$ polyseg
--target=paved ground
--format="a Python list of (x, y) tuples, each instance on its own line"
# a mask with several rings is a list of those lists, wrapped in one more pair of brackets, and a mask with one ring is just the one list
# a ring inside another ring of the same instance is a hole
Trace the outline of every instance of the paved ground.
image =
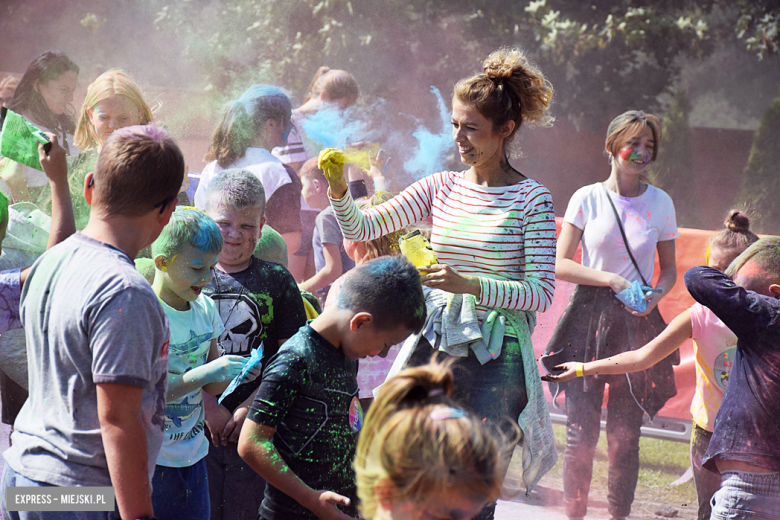
[[(499, 500), (496, 511), (496, 520), (567, 520), (563, 506), (563, 492), (559, 487), (550, 485), (543, 477), (539, 484), (527, 498), (523, 492), (517, 494), (513, 497)], [(682, 520), (696, 520), (696, 509), (692, 504), (682, 507), (645, 501), (641, 496), (637, 496), (633, 505), (630, 520), (662, 520), (667, 517)], [(606, 496), (594, 495), (593, 490), (589, 499), (587, 520), (607, 520), (611, 517), (608, 512)], [(510, 487), (513, 483), (510, 476), (508, 482)]]
[[(563, 509), (562, 490), (547, 484), (544, 477), (528, 498), (522, 491), (511, 497), (499, 500), (496, 512), (495, 520), (567, 520)], [(633, 509), (632, 520), (663, 520), (661, 516), (656, 516), (654, 512), (666, 507), (662, 504), (655, 504), (642, 501), (641, 497), (637, 497)], [(589, 501), (588, 520), (608, 520), (606, 497), (591, 496)], [(0, 452), (7, 450), (10, 431), (10, 426), (0, 423)], [(678, 508), (670, 511), (674, 518), (686, 520), (695, 518), (695, 512), (692, 508), (682, 509)], [(4, 465), (4, 461), (0, 455), (0, 469)], [(510, 479), (509, 483), (510, 487), (514, 482)]]

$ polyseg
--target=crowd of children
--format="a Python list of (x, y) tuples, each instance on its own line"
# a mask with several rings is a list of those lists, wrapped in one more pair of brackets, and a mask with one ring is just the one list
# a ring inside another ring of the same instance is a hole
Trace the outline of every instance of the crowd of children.
[[(436, 172), (399, 193), (353, 194), (345, 161), (318, 158), (303, 130), (304, 118), (328, 105), (351, 106), (360, 92), (347, 72), (320, 68), (298, 110), (280, 88), (257, 84), (224, 108), (206, 155), (208, 162), (189, 206), (184, 155), (169, 132), (157, 124), (136, 83), (120, 70), (105, 71), (89, 87), (77, 127), (67, 111), (79, 69), (63, 53), (45, 53), (34, 61), (8, 105), (46, 131), (50, 144), (38, 150), (42, 174), (1, 159), (1, 186), (14, 201), (33, 200), (52, 215), (47, 250), (33, 265), (0, 273), (0, 331), (24, 328), (29, 395), (15, 418), (0, 491), (3, 518), (146, 519), (491, 519), (514, 446), (522, 443), (523, 479), (529, 491), (557, 460), (541, 379), (560, 384), (566, 394), (568, 422), (564, 468), (564, 502), (569, 518), (585, 517), (604, 388), (610, 386), (607, 432), (610, 447), (609, 512), (616, 520), (629, 516), (637, 480), (639, 427), (644, 413), (655, 414), (675, 391), (671, 356), (686, 338), (695, 339), (697, 379), (691, 458), (701, 518), (780, 518), (780, 241), (751, 234), (746, 215), (733, 210), (707, 251), (708, 266), (686, 272), (685, 285), (697, 303), (666, 326), (656, 306), (676, 282), (674, 241), (678, 236), (672, 200), (643, 177), (661, 142), (661, 125), (654, 116), (630, 110), (611, 122), (605, 145), (610, 171), (607, 181), (582, 188), (572, 197), (558, 238), (549, 190), (509, 164), (509, 149), (522, 124), (550, 125), (551, 85), (519, 50), (502, 49), (488, 56), (481, 73), (459, 81), (453, 92), (453, 135), (465, 172)], [(8, 487), (113, 486), (115, 509), (89, 512), (20, 511), (9, 500)], [(531, 343), (537, 313), (549, 309), (557, 278), (579, 284), (548, 346), (550, 375), (540, 378)], [(435, 262), (416, 266), (400, 253), (399, 240), (412, 227), (428, 219)], [(2, 236), (9, 219), (9, 199), (0, 193)], [(371, 157), (371, 173), (381, 179), (387, 157)], [(654, 252), (659, 252), (661, 273), (652, 287)], [(578, 244), (583, 246), (583, 263), (572, 260)], [(311, 253), (316, 271), (306, 268)]]

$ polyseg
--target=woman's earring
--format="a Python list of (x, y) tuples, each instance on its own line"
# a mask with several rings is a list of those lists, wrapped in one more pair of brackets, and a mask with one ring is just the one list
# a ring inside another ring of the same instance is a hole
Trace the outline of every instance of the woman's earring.
[(165, 272), (169, 269), (167, 267), (163, 266), (159, 268), (161, 269), (160, 270), (164, 272)]
[(608, 154), (608, 164), (611, 165), (613, 164), (613, 156), (610, 154)]

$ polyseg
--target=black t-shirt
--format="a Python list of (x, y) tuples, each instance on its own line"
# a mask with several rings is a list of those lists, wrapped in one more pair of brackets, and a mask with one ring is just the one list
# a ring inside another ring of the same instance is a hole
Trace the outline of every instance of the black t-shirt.
[[(348, 360), (341, 352), (307, 324), (282, 346), (266, 367), (258, 393), (249, 411), (248, 420), (277, 429), (273, 438), (274, 446), (294, 474), (313, 489), (333, 491), (351, 499), (351, 506), (341, 508), (345, 514), (357, 517), (355, 476), (352, 464), (354, 458), (358, 432), (362, 424), (362, 413), (358, 399), (357, 362)], [(266, 489), (260, 512), (263, 518), (274, 520), (294, 518), (317, 518), (314, 514), (269, 484)]]
[[(202, 292), (214, 300), (226, 329), (218, 339), (218, 344), (225, 349), (225, 354), (247, 356), (263, 342), (263, 365), (277, 352), (279, 340), (292, 337), (307, 320), (300, 292), (292, 276), (282, 265), (252, 257), (250, 266), (244, 271), (227, 274), (215, 268), (212, 279)], [(241, 385), (222, 402), (232, 412), (261, 384), (259, 379)]]

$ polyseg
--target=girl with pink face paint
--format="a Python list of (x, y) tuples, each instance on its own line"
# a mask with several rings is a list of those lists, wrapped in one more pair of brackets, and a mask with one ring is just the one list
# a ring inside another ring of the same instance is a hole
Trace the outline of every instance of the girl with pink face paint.
[[(557, 326), (547, 348), (554, 364), (601, 359), (643, 346), (664, 330), (665, 324), (657, 308), (658, 303), (674, 286), (677, 277), (674, 240), (678, 236), (673, 202), (665, 192), (646, 183), (644, 175), (649, 164), (656, 159), (662, 131), (657, 117), (638, 111), (629, 111), (615, 118), (609, 126), (605, 146), (611, 170), (606, 181), (580, 188), (571, 198), (558, 240), (556, 278), (577, 284), (568, 306)], [(586, 515), (594, 453), (600, 430), (601, 409), (605, 383), (610, 385), (607, 425), (609, 452), (609, 511), (612, 518), (626, 518), (630, 513), (639, 470), (639, 437), (644, 413), (653, 416), (676, 391), (672, 368), (672, 355), (650, 368), (627, 375), (583, 377), (560, 383), (552, 389), (554, 393), (566, 390), (567, 436), (564, 457), (564, 495), (567, 517), (580, 519)], [(640, 312), (625, 307), (615, 296), (636, 282), (646, 285), (652, 283), (656, 250), (660, 260), (660, 272), (653, 290), (645, 297), (646, 311)], [(572, 259), (580, 242), (582, 246), (582, 264)]]
[[(693, 432), (691, 440), (690, 459), (698, 500), (698, 520), (709, 520), (711, 515), (711, 500), (721, 483), (721, 473), (703, 467), (703, 460), (713, 434), (715, 418), (720, 407), (736, 352), (737, 337), (710, 309), (697, 303), (673, 319), (662, 333), (645, 346), (604, 359), (584, 363), (568, 362), (555, 368), (564, 371), (560, 375), (544, 377), (547, 382), (564, 382), (578, 376), (591, 375), (620, 374), (647, 369), (676, 351), (687, 338), (692, 338), (695, 356), (696, 378), (696, 389), (691, 407), (693, 419)], [(707, 265), (725, 272), (734, 259), (760, 238), (749, 230), (750, 221), (746, 215), (738, 210), (731, 210), (724, 223), (726, 228), (710, 239), (705, 258)]]

